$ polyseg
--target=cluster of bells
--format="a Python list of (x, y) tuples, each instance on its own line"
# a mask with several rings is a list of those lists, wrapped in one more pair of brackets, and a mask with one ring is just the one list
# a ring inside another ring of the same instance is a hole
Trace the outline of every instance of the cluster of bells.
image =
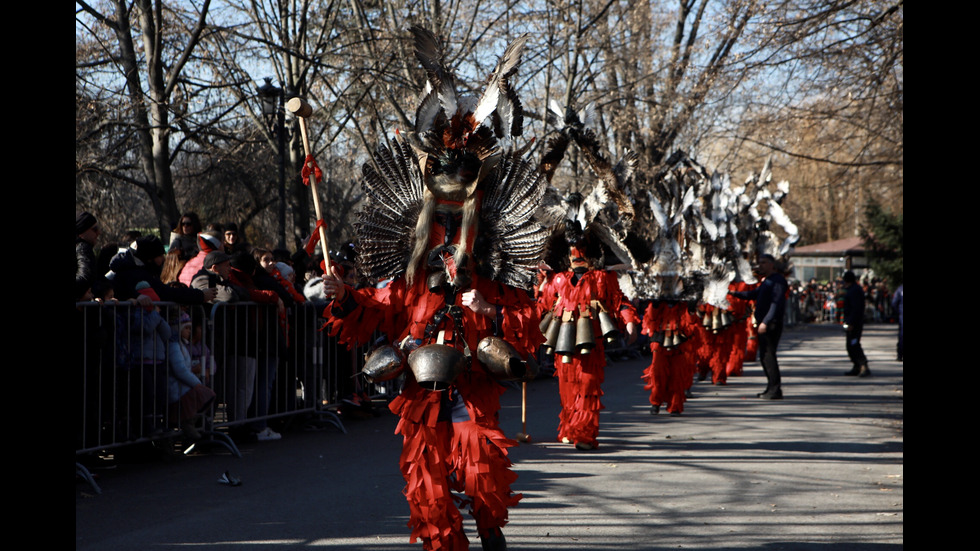
[(680, 331), (667, 328), (663, 331), (655, 332), (651, 339), (651, 341), (660, 345), (667, 350), (671, 350), (680, 346), (690, 338)]
[(713, 334), (717, 334), (733, 324), (733, 316), (726, 310), (716, 308), (711, 311), (710, 316), (704, 316), (702, 319), (702, 324), (706, 330), (710, 330)]
[[(571, 363), (570, 357), (576, 353), (583, 355), (590, 353), (595, 347), (596, 343), (592, 322), (592, 309), (585, 309), (576, 317), (576, 311), (565, 310), (561, 315), (551, 311), (545, 314), (539, 327), (546, 339), (544, 345), (546, 354), (561, 354), (563, 363)], [(619, 331), (615, 319), (600, 305), (594, 308), (599, 321), (601, 336), (607, 343), (615, 341), (619, 336)]]
[[(371, 383), (386, 381), (398, 377), (407, 364), (419, 385), (428, 390), (439, 391), (447, 389), (457, 377), (471, 365), (472, 356), (468, 347), (461, 351), (455, 347), (440, 342), (414, 347), (412, 340), (407, 340), (398, 346), (386, 344), (375, 347), (365, 354), (365, 364), (360, 373)], [(531, 380), (537, 376), (539, 367), (532, 354), (525, 361), (514, 347), (499, 337), (490, 336), (482, 339), (478, 345), (477, 357), (495, 379), (502, 381)]]

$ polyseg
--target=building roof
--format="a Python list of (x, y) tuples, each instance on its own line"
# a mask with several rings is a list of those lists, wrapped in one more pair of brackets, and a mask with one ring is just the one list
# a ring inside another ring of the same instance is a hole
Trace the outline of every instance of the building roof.
[(863, 255), (865, 250), (863, 238), (856, 236), (827, 242), (797, 247), (792, 250), (791, 255), (843, 255), (847, 254), (856, 255)]

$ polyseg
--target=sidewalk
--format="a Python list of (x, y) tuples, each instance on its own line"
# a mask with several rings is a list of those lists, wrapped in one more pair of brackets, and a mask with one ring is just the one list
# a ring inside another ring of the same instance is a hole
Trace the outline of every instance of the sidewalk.
[[(510, 450), (519, 478), (513, 488), (525, 495), (505, 530), (510, 550), (725, 549), (879, 550), (903, 548), (904, 515), (903, 480), (903, 370), (894, 359), (896, 325), (867, 326), (863, 342), (873, 376), (862, 380), (842, 375), (849, 367), (841, 328), (833, 325), (809, 325), (785, 330), (779, 353), (785, 401), (763, 401), (754, 397), (766, 385), (758, 361), (747, 365), (745, 374), (722, 386), (697, 383), (681, 417), (651, 416), (640, 375), (650, 358), (612, 363), (607, 367), (599, 449), (584, 453), (555, 441), (559, 403), (555, 380), (536, 380), (529, 385), (528, 431), (533, 441)], [(76, 486), (76, 549), (336, 549), (366, 551), (422, 549), (408, 544), (407, 511), (397, 464), (401, 441), (393, 434), (396, 418), (387, 413), (379, 418), (347, 422), (348, 431), (287, 432), (281, 441), (246, 445), (241, 460), (222, 453), (140, 465), (125, 465), (101, 475), (102, 496), (91, 496), (86, 485)], [(509, 437), (520, 432), (521, 392), (515, 388), (504, 395), (500, 423)], [(215, 481), (226, 469), (243, 480), (240, 488), (221, 485)], [(480, 548), (473, 521), (467, 517), (466, 529), (475, 550)]]

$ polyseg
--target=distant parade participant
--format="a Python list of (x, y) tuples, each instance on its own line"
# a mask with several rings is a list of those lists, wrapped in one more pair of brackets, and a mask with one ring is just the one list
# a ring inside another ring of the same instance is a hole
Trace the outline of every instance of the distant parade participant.
[[(601, 385), (604, 379), (605, 357), (604, 339), (615, 332), (625, 330), (629, 344), (637, 337), (637, 321), (635, 309), (619, 288), (616, 273), (596, 268), (598, 261), (595, 254), (600, 249), (598, 241), (593, 248), (585, 240), (572, 243), (568, 249), (568, 269), (555, 274), (539, 299), (543, 311), (550, 314), (559, 331), (553, 350), (556, 355), (555, 366), (562, 408), (559, 419), (558, 440), (564, 443), (573, 443), (577, 449), (587, 451), (598, 447), (599, 413), (603, 406)], [(609, 324), (600, 322), (604, 315)], [(591, 248), (593, 255), (586, 252)]]
[[(570, 143), (575, 142), (587, 161), (596, 180), (589, 195), (573, 192), (563, 197), (555, 188), (549, 188), (542, 211), (553, 228), (547, 260), (554, 272), (537, 297), (541, 314), (547, 320), (545, 352), (554, 354), (555, 375), (559, 380), (559, 391), (562, 408), (559, 417), (558, 440), (584, 452), (598, 447), (599, 414), (604, 407), (601, 400), (605, 364), (605, 342), (618, 340), (620, 335), (625, 333), (627, 344), (633, 343), (638, 335), (638, 320), (634, 306), (621, 290), (617, 273), (609, 268), (630, 269), (636, 264), (632, 254), (623, 240), (633, 216), (633, 210), (623, 191), (631, 177), (636, 161), (636, 155), (629, 154), (615, 167), (611, 166), (602, 153), (594, 131), (586, 126), (590, 107), (578, 113), (554, 104), (550, 109), (565, 125), (561, 132), (550, 140), (540, 163), (540, 169), (550, 182)], [(587, 181), (587, 174), (576, 175), (578, 182)]]
[(696, 371), (696, 351), (701, 341), (701, 336), (704, 332), (696, 315), (691, 312), (691, 303), (681, 300), (654, 300), (649, 304), (643, 316), (643, 333), (650, 337), (651, 363), (643, 372), (644, 388), (649, 392), (650, 414), (657, 415), (664, 404), (671, 415), (681, 415)]
[[(751, 302), (731, 295), (729, 301), (731, 303), (733, 320), (732, 326), (733, 336), (732, 352), (726, 365), (727, 377), (740, 376), (743, 372), (744, 362), (748, 359), (747, 354), (750, 338), (750, 330), (752, 326), (752, 319)], [(745, 281), (737, 281), (730, 285), (730, 291), (746, 291), (756, 287), (757, 283), (749, 283)], [(755, 341), (753, 333), (751, 340)]]

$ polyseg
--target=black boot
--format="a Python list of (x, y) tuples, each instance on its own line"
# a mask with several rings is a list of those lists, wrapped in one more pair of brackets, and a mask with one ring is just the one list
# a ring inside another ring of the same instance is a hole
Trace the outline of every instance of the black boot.
[(850, 371), (844, 373), (844, 375), (851, 376), (855, 376), (859, 375), (860, 371), (860, 366), (856, 365), (855, 363)]
[(482, 547), (483, 551), (506, 551), (507, 547), (506, 542), (501, 530), (498, 528), (492, 528), (489, 536), (481, 536)]
[(859, 371), (857, 374), (858, 377), (867, 377), (871, 375), (871, 373), (867, 365), (868, 364), (862, 364), (860, 367)]

